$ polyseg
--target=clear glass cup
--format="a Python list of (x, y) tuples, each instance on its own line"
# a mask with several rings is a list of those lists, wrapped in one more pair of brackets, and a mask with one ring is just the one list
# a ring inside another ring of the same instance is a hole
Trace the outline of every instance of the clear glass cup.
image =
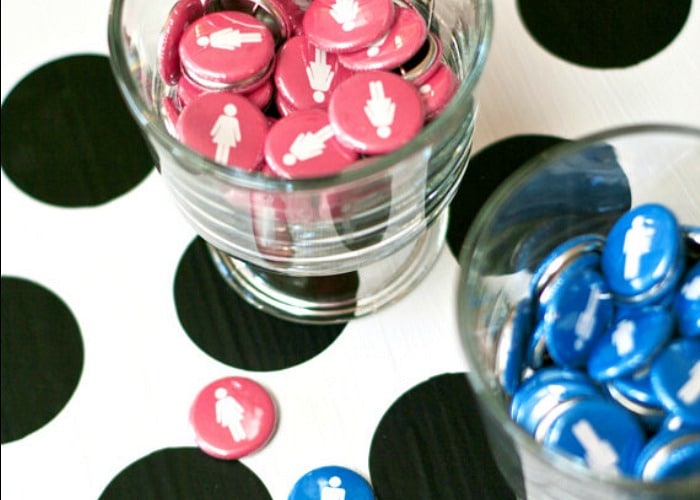
[(618, 217), (630, 208), (646, 202), (663, 203), (674, 211), (682, 224), (700, 229), (700, 129), (655, 124), (616, 129), (554, 147), (522, 166), (495, 190), (476, 216), (460, 252), (461, 277), (458, 290), (458, 312), (460, 333), (469, 364), (468, 379), (478, 396), (479, 406), (496, 463), (519, 498), (642, 499), (662, 499), (697, 498), (700, 493), (700, 478), (655, 484), (603, 475), (543, 447), (510, 419), (508, 409), (509, 399), (500, 382), (502, 374), (498, 357), (498, 341), (508, 324), (509, 317), (521, 301), (532, 299), (528, 285), (533, 269), (550, 250), (573, 236), (594, 232), (604, 235)]
[(486, 60), (492, 29), (492, 6), (489, 0), (419, 0), (414, 2), (442, 42), (444, 59), (457, 74), (461, 83), (450, 105), (407, 145), (393, 153), (363, 161), (337, 175), (301, 180), (281, 180), (218, 165), (175, 140), (168, 132), (160, 107), (162, 97), (172, 91), (157, 75), (157, 40), (174, 0), (112, 0), (108, 30), (111, 65), (128, 106), (153, 149), (161, 174), (185, 218), (208, 244), (215, 263), (226, 281), (252, 304), (269, 313), (297, 322), (322, 323), (338, 322), (365, 315), (399, 299), (418, 284), (432, 266), (444, 244), (448, 206), (468, 165), (477, 108), (474, 92)]

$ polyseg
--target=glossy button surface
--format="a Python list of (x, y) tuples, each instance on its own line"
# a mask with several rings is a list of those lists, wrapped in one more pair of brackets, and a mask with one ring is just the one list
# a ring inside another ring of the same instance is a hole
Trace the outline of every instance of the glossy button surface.
[(686, 275), (675, 298), (673, 306), (678, 319), (680, 333), (685, 336), (692, 337), (700, 337), (700, 262), (697, 262), (689, 271)]
[(636, 310), (625, 310), (617, 315), (614, 323), (592, 350), (588, 362), (588, 372), (593, 379), (600, 381), (604, 381), (634, 373), (648, 365), (657, 353), (662, 349), (673, 333), (674, 320), (672, 314), (664, 307), (647, 307)]
[(425, 20), (413, 7), (405, 6), (396, 6), (395, 11), (395, 19), (390, 29), (380, 38), (368, 46), (360, 50), (339, 55), (339, 60), (342, 65), (355, 71), (362, 71), (394, 68), (403, 64), (416, 54), (425, 41), (427, 34), (427, 26)]
[(176, 84), (181, 74), (179, 48), (179, 44), (182, 36), (186, 28), (194, 21), (199, 18), (204, 14), (204, 9), (200, 0), (179, 0), (172, 6), (159, 37), (158, 44), (158, 70), (161, 77), (166, 84), (171, 85)]
[(609, 232), (602, 253), (602, 268), (612, 291), (619, 300), (637, 303), (648, 303), (663, 295), (677, 283), (680, 278), (684, 253), (680, 229), (675, 216), (667, 207), (657, 204), (644, 204), (636, 207), (627, 212), (618, 219)]
[(432, 76), (424, 83), (419, 88), (419, 92), (423, 101), (425, 109), (426, 119), (431, 120), (438, 116), (448, 105), (457, 90), (459, 83), (457, 77), (450, 67), (443, 63), (440, 63), (438, 68)]
[(257, 169), (262, 162), (264, 141), (268, 128), (268, 121), (260, 109), (243, 96), (225, 92), (203, 94), (190, 103), (179, 116), (177, 124), (178, 136), (183, 143), (220, 164), (238, 167), (248, 171)]
[(700, 429), (683, 428), (676, 431), (662, 431), (650, 439), (638, 457), (635, 470), (637, 477), (645, 481), (657, 481), (677, 479), (686, 479), (700, 474)]
[(322, 49), (332, 52), (351, 52), (366, 47), (380, 38), (388, 32), (394, 20), (394, 5), (393, 0), (315, 0), (309, 4), (302, 21), (304, 32), (312, 43)]
[(668, 344), (652, 363), (650, 376), (652, 385), (662, 405), (672, 413), (679, 415), (686, 422), (692, 425), (700, 425), (700, 340), (692, 338), (680, 338)]
[(306, 36), (296, 36), (287, 40), (278, 51), (274, 76), (274, 80), (278, 93), (296, 109), (309, 109), (314, 108), (327, 109), (331, 93), (339, 84), (354, 73), (338, 63), (338, 55), (329, 53), (311, 44)]
[(633, 475), (637, 458), (646, 440), (645, 434), (635, 417), (612, 402), (595, 399), (582, 399), (569, 407), (553, 421), (544, 438), (543, 445), (576, 457), (594, 471), (616, 475)]
[(422, 128), (424, 115), (421, 99), (415, 86), (395, 74), (383, 71), (369, 71), (355, 74), (337, 87), (331, 98), (329, 106), (329, 117), (339, 141), (352, 149), (365, 154), (381, 154), (390, 152), (408, 143)]
[(204, 387), (195, 398), (190, 411), (190, 423), (194, 432), (198, 446), (206, 453), (220, 459), (235, 459), (252, 453), (267, 443), (275, 429), (277, 420), (275, 404), (268, 392), (258, 383), (248, 378), (232, 376), (219, 379)]
[(359, 474), (348, 468), (337, 466), (323, 466), (310, 471), (301, 477), (294, 485), (287, 500), (374, 500), (375, 496), (369, 482)]
[(331, 126), (326, 111), (310, 109), (311, 110), (298, 111), (280, 119), (271, 127), (266, 137), (264, 149), (266, 162), (270, 168), (277, 176), (288, 179), (318, 177), (338, 173), (357, 159), (357, 154), (339, 143)]
[(271, 33), (265, 25), (251, 15), (235, 11), (222, 11), (208, 14), (198, 19), (185, 30), (180, 43), (180, 57), (184, 70), (192, 79), (205, 86), (232, 87), (242, 91), (252, 89), (265, 74), (272, 69), (271, 65), (274, 55), (274, 41)]

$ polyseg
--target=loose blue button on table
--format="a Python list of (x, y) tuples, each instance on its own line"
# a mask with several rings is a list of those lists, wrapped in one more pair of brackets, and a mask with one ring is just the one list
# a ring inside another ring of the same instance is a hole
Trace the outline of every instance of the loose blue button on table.
[(591, 469), (603, 473), (632, 475), (637, 459), (646, 439), (644, 431), (634, 416), (612, 402), (599, 399), (581, 399), (559, 415), (551, 424), (544, 437), (543, 444), (548, 447), (563, 452), (579, 459)]
[(692, 337), (700, 337), (700, 262), (697, 262), (686, 274), (674, 301), (674, 309), (678, 319), (680, 333), (685, 336)]
[(602, 394), (596, 385), (594, 385), (586, 375), (579, 371), (571, 370), (555, 367), (549, 367), (537, 371), (529, 378), (524, 381), (515, 393), (511, 402), (511, 418), (529, 434), (534, 435), (542, 420), (557, 406), (567, 401), (584, 398), (595, 398), (602, 399)]
[(674, 214), (666, 206), (650, 203), (637, 206), (620, 217), (608, 233), (602, 253), (602, 269), (611, 289), (619, 301), (640, 304), (647, 304), (655, 302), (672, 290), (681, 278), (685, 252), (679, 224)]
[(653, 387), (661, 403), (668, 411), (677, 415), (683, 420), (692, 425), (700, 425), (700, 339), (683, 337), (668, 344), (664, 349), (654, 360), (651, 367), (650, 379)]
[(297, 481), (289, 495), (288, 500), (374, 500), (375, 496), (370, 485), (361, 475), (347, 468), (338, 466), (324, 466), (308, 472)]
[(657, 306), (648, 306), (640, 309), (627, 309), (620, 313), (612, 326), (599, 340), (591, 351), (587, 366), (589, 375), (595, 380), (604, 381), (634, 373), (649, 364), (654, 356), (663, 348), (672, 335), (674, 322), (672, 313), (668, 309)]
[(658, 481), (676, 479), (685, 479), (694, 476), (700, 476), (700, 429), (682, 428), (676, 431), (667, 430), (660, 432), (648, 441), (640, 453), (635, 466), (635, 476), (645, 481)]

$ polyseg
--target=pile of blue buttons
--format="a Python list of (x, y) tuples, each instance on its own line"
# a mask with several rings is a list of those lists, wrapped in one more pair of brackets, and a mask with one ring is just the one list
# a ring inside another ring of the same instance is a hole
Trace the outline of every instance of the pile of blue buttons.
[(630, 209), (616, 220), (606, 235), (588, 233), (570, 239), (557, 246), (533, 271), (528, 298), (513, 309), (500, 336), (496, 362), (498, 379), (509, 398), (511, 418), (542, 445), (603, 474), (655, 482), (700, 476), (700, 261), (697, 250), (700, 227), (681, 225), (673, 212), (663, 204), (647, 203)]

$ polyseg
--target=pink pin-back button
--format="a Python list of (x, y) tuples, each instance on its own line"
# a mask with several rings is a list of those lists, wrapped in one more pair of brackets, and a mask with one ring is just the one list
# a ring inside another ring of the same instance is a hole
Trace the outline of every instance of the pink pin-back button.
[(239, 92), (227, 89), (210, 88), (201, 85), (192, 79), (186, 73), (181, 76), (177, 86), (177, 99), (181, 107), (184, 108), (191, 102), (202, 94), (212, 92), (225, 92), (238, 93), (246, 97), (257, 106), (262, 110), (271, 102), (274, 91), (274, 86), (270, 78), (264, 78), (260, 81), (260, 85), (250, 90), (243, 92)]
[(158, 68), (159, 74), (165, 83), (169, 85), (173, 85), (177, 83), (181, 74), (179, 50), (179, 44), (182, 36), (186, 28), (194, 21), (202, 16), (204, 12), (203, 7), (200, 0), (178, 0), (171, 9), (166, 20), (158, 40)]
[(186, 106), (179, 116), (177, 123), (177, 133), (181, 141), (193, 149), (223, 165), (233, 166), (250, 171), (255, 170), (260, 166), (263, 159), (263, 147), (268, 128), (268, 120), (260, 109), (242, 95), (225, 92), (204, 93)]
[(339, 64), (337, 54), (328, 52), (311, 44), (306, 36), (296, 36), (289, 39), (282, 45), (277, 54), (276, 65), (273, 78), (278, 92), (294, 109), (310, 109), (314, 108), (327, 109), (330, 95), (339, 83), (351, 76), (353, 72)]
[(367, 46), (381, 37), (388, 31), (394, 20), (394, 5), (392, 0), (315, 0), (308, 6), (302, 21), (304, 32), (311, 42), (318, 47), (330, 52), (346, 52), (355, 51)]
[(190, 424), (194, 432), (197, 444), (206, 453), (220, 459), (235, 459), (252, 453), (265, 445), (271, 437), (277, 425), (277, 411), (272, 397), (259, 383), (244, 377), (232, 376), (216, 380), (203, 388), (196, 397), (190, 409)]
[(276, 42), (279, 43), (300, 31), (304, 10), (292, 0), (204, 0), (204, 9), (206, 14), (219, 11), (232, 10), (249, 14), (257, 18), (270, 29)]
[(429, 79), (419, 87), (419, 92), (423, 101), (427, 121), (431, 120), (438, 116), (445, 108), (449, 104), (457, 89), (459, 84), (457, 77), (450, 67), (443, 63), (440, 63), (439, 67)]
[(389, 31), (382, 37), (367, 47), (357, 51), (340, 54), (338, 57), (340, 64), (355, 71), (362, 71), (382, 69), (391, 69), (402, 65), (417, 53), (425, 41), (427, 34), (427, 27), (426, 22), (419, 12), (413, 7), (407, 6), (397, 6), (395, 20)]
[(226, 87), (239, 91), (250, 90), (260, 83), (264, 77), (272, 71), (275, 47), (271, 32), (264, 24), (251, 15), (235, 11), (221, 11), (205, 15), (189, 25), (182, 37), (179, 48), (180, 59), (184, 70), (192, 80), (206, 87)]
[(325, 176), (337, 173), (355, 161), (358, 156), (356, 152), (345, 147), (337, 141), (326, 111), (310, 109), (298, 111), (280, 119), (270, 129), (266, 138), (264, 147), (266, 164), (278, 177), (289, 179), (294, 179)]
[(169, 133), (174, 137), (177, 137), (176, 125), (180, 112), (180, 110), (171, 96), (165, 96), (161, 101), (161, 113), (163, 117), (164, 124)]
[(329, 118), (339, 141), (352, 149), (365, 154), (381, 154), (390, 152), (406, 144), (421, 130), (424, 120), (423, 105), (416, 87), (398, 75), (385, 71), (369, 71), (355, 74), (337, 87), (332, 96), (329, 106)]
[(419, 50), (410, 60), (398, 67), (395, 71), (405, 79), (412, 82), (417, 86), (424, 84), (438, 69), (442, 60), (442, 44), (438, 36), (434, 32), (429, 32), (422, 46)]
[(281, 117), (287, 116), (297, 111), (298, 111), (291, 103), (284, 98), (280, 92), (276, 92), (274, 97), (276, 108), (279, 113)]

